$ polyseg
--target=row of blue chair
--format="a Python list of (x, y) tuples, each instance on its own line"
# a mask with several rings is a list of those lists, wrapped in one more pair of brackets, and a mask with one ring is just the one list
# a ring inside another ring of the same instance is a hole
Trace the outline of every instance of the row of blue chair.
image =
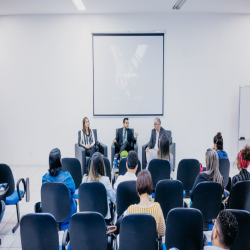
[[(204, 244), (203, 239), (203, 217), (199, 210), (191, 208), (178, 208), (170, 210), (166, 220), (166, 225), (165, 244), (161, 245), (158, 240), (156, 229), (156, 223), (152, 215), (146, 214), (132, 214), (125, 216), (121, 222), (119, 245), (119, 249), (124, 250), (132, 250), (145, 249), (149, 250), (164, 249), (169, 249), (175, 247), (179, 249), (192, 250), (198, 250), (203, 249)], [(23, 250), (44, 250), (42, 249), (51, 250), (65, 249), (65, 247), (68, 243), (68, 249), (75, 250), (90, 250), (95, 249), (102, 250), (106, 250), (108, 245), (108, 238), (106, 234), (106, 229), (105, 222), (101, 214), (94, 212), (82, 212), (75, 214), (71, 217), (69, 229), (70, 238), (67, 243), (64, 237), (62, 245), (59, 249), (59, 243), (56, 220), (52, 215), (44, 213), (40, 214), (28, 214), (22, 217), (21, 222), (21, 242)], [(250, 244), (250, 213), (246, 211), (234, 210), (228, 210), (235, 215), (239, 224), (239, 234), (230, 250), (249, 250)], [(115, 236), (111, 248), (117, 250), (117, 244)]]
[[(2, 199), (3, 199), (6, 205), (15, 205), (16, 207), (17, 219), (17, 223), (12, 230), (13, 234), (16, 231), (19, 226), (20, 222), (20, 214), (19, 203), (25, 196), (26, 194), (26, 202), (30, 202), (29, 178), (23, 179), (25, 178), (21, 178), (17, 181), (15, 189), (15, 182), (13, 174), (10, 167), (8, 165), (4, 164), (0, 164), (0, 183), (4, 183), (8, 184), (8, 190)], [(23, 186), (23, 190), (20, 189), (20, 186), (21, 182)]]

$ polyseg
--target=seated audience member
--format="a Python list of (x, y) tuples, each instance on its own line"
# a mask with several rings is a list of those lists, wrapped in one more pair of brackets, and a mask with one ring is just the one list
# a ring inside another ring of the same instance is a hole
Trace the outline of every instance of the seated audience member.
[(137, 178), (135, 174), (137, 170), (138, 166), (138, 156), (136, 152), (135, 151), (131, 151), (128, 153), (126, 165), (127, 171), (128, 172), (124, 175), (119, 175), (119, 176), (116, 181), (114, 185), (114, 189), (115, 193), (116, 193), (118, 186), (121, 182), (133, 180), (137, 180)]
[(217, 151), (218, 157), (219, 158), (227, 158), (228, 160), (228, 156), (226, 152), (224, 151), (223, 150), (223, 140), (222, 135), (219, 131), (214, 137), (213, 142), (214, 144), (213, 149)]
[(47, 182), (59, 182), (64, 183), (67, 187), (69, 191), (70, 201), (70, 208), (71, 206), (70, 216), (64, 221), (60, 224), (67, 224), (69, 221), (71, 217), (76, 211), (76, 203), (73, 197), (73, 196), (75, 192), (75, 184), (73, 179), (70, 173), (61, 171), (62, 165), (61, 157), (61, 153), (59, 149), (56, 148), (51, 151), (49, 157), (49, 168), (48, 173), (43, 176), (42, 180), (42, 184), (46, 183)]
[(81, 131), (81, 135), (80, 142), (79, 146), (80, 146), (84, 147), (86, 152), (86, 156), (90, 156), (91, 159), (92, 155), (96, 152), (96, 145), (95, 136), (93, 130), (90, 129), (89, 124), (89, 119), (86, 117), (84, 117), (83, 122), (83, 128)]
[[(246, 145), (244, 149), (243, 149), (238, 153), (236, 161), (237, 167), (240, 172), (239, 174), (235, 175), (232, 179), (232, 188), (237, 182), (242, 181), (246, 181), (250, 180), (250, 174), (247, 170), (247, 169), (250, 164), (250, 146), (248, 145)], [(228, 203), (229, 195), (225, 200), (226, 203)]]
[(165, 129), (162, 127), (161, 126), (161, 122), (160, 118), (156, 117), (154, 120), (154, 129), (152, 129), (150, 139), (148, 145), (148, 147), (146, 149), (146, 155), (147, 161), (148, 163), (149, 159), (150, 151), (158, 151), (159, 145), (159, 138), (165, 133)]
[[(153, 185), (151, 175), (149, 171), (147, 170), (144, 170), (140, 171), (137, 178), (136, 187), (138, 194), (140, 197), (140, 203), (138, 204), (132, 205), (124, 212), (124, 216), (129, 215), (127, 214), (142, 213), (147, 213), (151, 214), (155, 218), (157, 227), (157, 231), (160, 236), (164, 236), (165, 234), (165, 230), (166, 228), (164, 218), (160, 204), (156, 202), (151, 202), (149, 199), (149, 195), (151, 195), (153, 191)], [(119, 234), (120, 223), (123, 217), (122, 215), (117, 222), (116, 225), (116, 234)], [(111, 228), (113, 227), (112, 225)]]
[(229, 250), (233, 244), (238, 234), (239, 230), (238, 222), (237, 222), (236, 218), (233, 214), (226, 210), (222, 210), (219, 214), (215, 222), (212, 232), (211, 238), (212, 242), (212, 246), (206, 246), (205, 245), (204, 250), (225, 250), (225, 249)]
[(222, 187), (222, 195), (224, 192), (224, 183), (222, 175), (220, 174), (219, 167), (219, 163), (218, 156), (216, 151), (212, 149), (208, 149), (206, 153), (205, 159), (206, 165), (206, 170), (208, 171), (200, 172), (198, 175), (196, 179), (192, 189), (190, 198), (193, 200), (193, 192), (195, 188), (197, 185), (198, 184), (205, 181), (212, 181), (220, 183)]
[(115, 202), (116, 201), (116, 197), (113, 189), (109, 180), (109, 177), (106, 176), (106, 171), (104, 162), (102, 154), (98, 152), (97, 152), (93, 154), (91, 161), (90, 171), (88, 176), (86, 175), (84, 175), (83, 179), (83, 183), (86, 182), (91, 182), (95, 181), (100, 182), (105, 186), (107, 194), (107, 198), (108, 208), (107, 214), (105, 218), (106, 219), (110, 219), (111, 217), (109, 206), (109, 199), (111, 202)]
[(113, 142), (115, 146), (115, 153), (119, 153), (118, 159), (120, 157), (120, 153), (125, 150), (128, 152), (132, 150), (134, 150), (134, 146), (133, 146), (137, 139), (138, 135), (138, 133), (133, 134), (131, 129), (129, 129), (129, 120), (128, 118), (124, 118), (123, 121), (123, 128), (119, 128), (117, 131), (116, 136)]
[(147, 168), (148, 168), (149, 162), (153, 159), (161, 159), (168, 160), (170, 163), (171, 170), (170, 174), (172, 172), (173, 168), (173, 156), (170, 152), (170, 142), (168, 137), (166, 134), (162, 134), (162, 135), (159, 140), (159, 147), (157, 151), (152, 150), (149, 152), (149, 156)]
[(239, 181), (245, 181), (250, 180), (250, 174), (247, 170), (248, 167), (250, 163), (250, 146), (248, 145), (246, 145), (245, 148), (238, 153), (236, 161), (237, 165), (237, 167), (240, 173), (236, 175), (232, 178), (232, 185), (236, 184)]

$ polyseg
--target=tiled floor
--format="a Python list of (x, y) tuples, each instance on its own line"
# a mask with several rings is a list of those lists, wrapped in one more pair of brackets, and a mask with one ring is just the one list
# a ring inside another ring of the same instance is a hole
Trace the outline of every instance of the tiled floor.
[[(20, 178), (25, 178), (30, 177), (30, 189), (31, 195), (29, 204), (28, 202), (27, 204), (24, 198), (20, 203), (20, 212), (22, 217), (25, 214), (34, 212), (34, 204), (42, 199), (40, 197), (40, 192), (42, 176), (47, 172), (48, 167), (32, 167), (11, 167), (16, 182)], [(21, 250), (20, 226), (13, 235), (12, 229), (15, 225), (17, 221), (16, 214), (16, 210), (15, 206), (6, 206), (6, 210), (1, 224), (0, 225), (0, 236), (2, 243), (0, 249), (7, 250), (9, 249), (14, 250)], [(236, 167), (232, 165), (231, 167), (230, 176), (233, 176), (238, 173)], [(177, 171), (175, 170), (172, 174), (172, 178), (176, 180), (176, 175)], [(209, 232), (206, 234), (209, 240), (212, 233)], [(60, 239), (60, 243), (62, 238), (62, 232), (59, 233)], [(188, 205), (190, 200), (187, 199)]]

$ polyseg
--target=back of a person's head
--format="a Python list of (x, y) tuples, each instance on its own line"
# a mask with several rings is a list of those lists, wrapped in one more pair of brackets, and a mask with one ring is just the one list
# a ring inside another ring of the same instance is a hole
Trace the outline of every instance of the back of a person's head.
[(162, 135), (159, 140), (159, 150), (158, 154), (159, 158), (170, 158), (170, 142), (168, 136), (166, 134), (162, 134)]
[(219, 161), (217, 153), (214, 149), (209, 148), (206, 152), (206, 169), (207, 169), (206, 173), (208, 173), (212, 179), (213, 181), (218, 182), (222, 185), (223, 185), (223, 178), (220, 173), (219, 168)]
[(106, 174), (106, 170), (102, 154), (98, 152), (95, 152), (92, 157), (91, 160), (90, 172), (90, 176), (92, 180), (96, 180), (99, 176), (105, 176)]
[(59, 149), (57, 148), (53, 149), (50, 153), (49, 158), (49, 174), (52, 176), (56, 176), (61, 169), (62, 168), (61, 157), (61, 153)]
[(128, 153), (127, 160), (127, 164), (129, 169), (135, 169), (138, 164), (138, 156), (136, 152), (135, 151), (131, 151)]
[(238, 160), (241, 167), (241, 168), (246, 169), (247, 169), (250, 164), (250, 146), (248, 145), (247, 144), (244, 148), (244, 149), (241, 150), (238, 155)]
[(214, 137), (213, 142), (215, 142), (213, 143), (217, 145), (217, 150), (223, 150), (223, 138), (221, 132), (218, 132)]
[(220, 212), (216, 220), (216, 227), (218, 231), (219, 241), (222, 246), (224, 246), (225, 249), (230, 249), (230, 248), (233, 244), (238, 234), (239, 228), (237, 220), (235, 216), (230, 212), (226, 210), (224, 210)]
[(147, 193), (149, 195), (151, 195), (153, 191), (153, 184), (151, 175), (149, 171), (144, 169), (140, 171), (137, 177), (136, 186), (137, 191), (139, 195), (141, 195)]

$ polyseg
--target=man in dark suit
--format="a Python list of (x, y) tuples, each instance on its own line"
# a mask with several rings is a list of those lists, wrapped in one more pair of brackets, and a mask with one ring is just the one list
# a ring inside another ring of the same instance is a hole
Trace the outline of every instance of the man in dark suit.
[(159, 140), (162, 134), (166, 133), (165, 129), (162, 127), (161, 126), (161, 122), (160, 118), (156, 117), (154, 121), (154, 129), (152, 129), (151, 134), (150, 140), (146, 149), (146, 153), (147, 161), (148, 163), (148, 161), (150, 150), (155, 150), (157, 151), (159, 147)]
[(115, 148), (115, 153), (119, 153), (119, 157), (120, 155), (120, 153), (125, 150), (129, 152), (129, 151), (134, 149), (134, 143), (136, 143), (138, 133), (133, 134), (131, 129), (129, 129), (129, 120), (128, 118), (124, 118), (123, 121), (123, 128), (118, 129), (116, 136), (113, 142), (114, 142)]

